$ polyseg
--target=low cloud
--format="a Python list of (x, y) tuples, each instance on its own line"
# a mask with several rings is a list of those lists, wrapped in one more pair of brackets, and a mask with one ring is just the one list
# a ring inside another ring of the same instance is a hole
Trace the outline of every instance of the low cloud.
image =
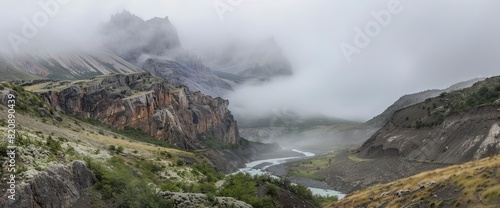
[[(146, 1), (118, 0), (101, 1), (93, 0), (67, 0), (66, 4), (61, 4), (59, 11), (23, 46), (26, 50), (63, 50), (87, 48), (98, 48), (100, 44), (98, 33), (100, 24), (109, 20), (111, 15), (126, 9), (144, 19), (167, 16), (177, 29), (183, 47), (192, 51), (215, 47), (234, 40), (252, 42), (274, 36), (294, 67), (293, 77), (277, 79), (260, 86), (244, 85), (228, 96), (234, 112), (244, 115), (268, 114), (275, 108), (287, 108), (300, 114), (310, 114), (319, 113), (348, 119), (365, 120), (375, 116), (402, 95), (432, 88), (444, 88), (457, 82), (478, 77), (498, 75), (500, 47), (500, 31), (497, 26), (500, 21), (500, 4), (494, 1), (468, 1), (464, 0), (422, 1), (401, 0), (403, 11), (392, 18), (390, 24), (382, 29), (360, 53), (352, 56), (351, 62), (347, 62), (340, 48), (343, 42), (352, 43), (356, 27), (361, 28), (374, 19), (370, 12), (385, 9), (389, 0), (365, 3), (341, 1), (329, 1), (313, 0), (309, 1), (287, 0), (266, 1), (262, 0), (242, 0), (240, 4), (231, 7), (222, 20), (214, 6), (214, 0), (194, 0)], [(11, 43), (8, 38), (8, 33), (22, 34), (23, 18), (32, 19), (36, 13), (43, 10), (37, 3), (57, 0), (23, 1), (1, 0), (0, 45), (3, 52), (12, 51)]]

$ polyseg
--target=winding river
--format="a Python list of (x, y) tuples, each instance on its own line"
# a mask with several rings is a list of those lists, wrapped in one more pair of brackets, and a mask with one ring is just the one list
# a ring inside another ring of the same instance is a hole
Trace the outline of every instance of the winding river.
[[(291, 159), (305, 158), (315, 156), (315, 153), (306, 152), (298, 150), (293, 149), (292, 151), (300, 153), (305, 156), (288, 157), (280, 158), (276, 158), (261, 160), (254, 161), (247, 163), (245, 168), (241, 168), (238, 172), (243, 172), (248, 173), (252, 175), (257, 175), (268, 174), (273, 175), (270, 173), (265, 171), (266, 168), (276, 165), (284, 163)], [(308, 187), (314, 195), (327, 196), (336, 196), (340, 199), (346, 196), (338, 191), (327, 189), (323, 189)], [(266, 164), (263, 167), (262, 164)], [(261, 165), (257, 168), (255, 167)], [(278, 176), (273, 176), (276, 177)]]

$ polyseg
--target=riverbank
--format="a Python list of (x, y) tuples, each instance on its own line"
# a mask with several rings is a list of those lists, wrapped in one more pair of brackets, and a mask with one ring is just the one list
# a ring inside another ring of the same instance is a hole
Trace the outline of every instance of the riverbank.
[[(283, 156), (291, 156), (289, 151), (277, 152), (273, 154), (274, 158), (268, 159), (258, 160), (247, 163), (245, 168), (241, 168), (238, 172), (244, 172), (252, 174), (250, 175), (255, 175), (270, 174), (274, 176), (281, 177), (289, 179), (292, 183), (299, 184), (303, 185), (309, 188), (313, 194), (323, 196), (336, 196), (340, 199), (344, 197), (345, 195), (335, 190), (329, 189), (326, 183), (316, 180), (306, 178), (298, 177), (289, 177), (286, 175), (287, 171), (277, 171), (283, 168), (287, 168), (281, 164), (293, 161), (298, 161), (313, 157), (315, 154), (310, 152), (306, 152), (298, 150), (290, 150), (295, 152), (295, 156), (289, 157), (280, 157)], [(278, 174), (274, 174), (268, 170), (271, 169)], [(277, 168), (273, 167), (277, 166)]]

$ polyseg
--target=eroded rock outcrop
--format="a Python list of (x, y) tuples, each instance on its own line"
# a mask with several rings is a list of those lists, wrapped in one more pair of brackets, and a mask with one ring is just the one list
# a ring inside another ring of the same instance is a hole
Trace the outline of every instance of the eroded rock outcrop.
[(90, 169), (89, 170), (83, 161), (74, 161), (67, 167), (61, 164), (56, 164), (48, 167), (26, 183), (17, 186), (15, 200), (10, 200), (5, 196), (0, 199), (0, 206), (3, 207), (22, 208), (31, 207), (70, 207), (80, 198), (89, 194), (89, 190), (95, 181), (95, 179)]
[[(371, 138), (359, 149), (362, 156), (370, 158), (384, 156), (401, 156), (412, 160), (425, 161), (431, 161), (443, 163), (461, 163), (493, 155), (500, 151), (500, 140), (498, 136), (500, 133), (500, 116), (499, 105), (484, 106), (456, 113), (449, 116), (441, 125), (430, 128), (402, 128), (393, 120), (389, 122)], [(396, 116), (401, 115), (402, 112), (396, 112)]]
[(372, 158), (387, 156), (396, 156), (411, 160), (444, 163), (461, 163), (494, 155), (500, 153), (500, 77), (492, 77), (479, 82), (468, 88), (456, 91), (442, 93), (438, 97), (426, 99), (425, 101), (409, 106), (394, 112), (387, 123), (358, 149), (361, 156)]
[(219, 98), (213, 98), (198, 92), (191, 92), (185, 87), (173, 87), (160, 78), (154, 77), (147, 73), (133, 73), (131, 74), (118, 74), (101, 76), (92, 79), (72, 82), (64, 82), (46, 83), (40, 92), (41, 96), (49, 103), (57, 109), (67, 114), (97, 120), (119, 129), (127, 127), (138, 128), (154, 137), (185, 149), (199, 149), (205, 147), (199, 138), (204, 135), (214, 136), (227, 144), (237, 144), (239, 140), (238, 128), (236, 122), (228, 108), (229, 101)]

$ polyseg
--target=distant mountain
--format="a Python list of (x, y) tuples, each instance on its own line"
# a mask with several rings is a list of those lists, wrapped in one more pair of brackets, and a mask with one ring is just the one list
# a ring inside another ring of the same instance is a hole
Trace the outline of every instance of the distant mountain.
[(270, 38), (261, 42), (252, 44), (233, 43), (226, 46), (217, 46), (221, 48), (213, 49), (213, 48), (208, 52), (202, 53), (203, 59), (208, 66), (214, 70), (235, 75), (240, 79), (247, 79), (261, 81), (265, 81), (274, 77), (285, 76), (289, 76), (293, 74), (292, 68), (288, 60), (284, 56), (274, 38)]
[(119, 56), (141, 68), (145, 71), (151, 72), (153, 75), (161, 77), (173, 84), (178, 86), (183, 85), (194, 91), (200, 91), (208, 95), (221, 97), (233, 89), (231, 83), (216, 76), (201, 60), (198, 56), (182, 48), (178, 35), (175, 28), (167, 17), (163, 18), (155, 18), (145, 21), (127, 11), (124, 11), (111, 17), (110, 21), (104, 25), (102, 31), (104, 46)]
[[(440, 90), (429, 90), (422, 92), (403, 96), (390, 106), (381, 114), (366, 122), (361, 124), (339, 119), (316, 119), (316, 121), (327, 121), (322, 123), (315, 123), (314, 120), (297, 120), (306, 122), (299, 123), (302, 125), (290, 125), (286, 127), (278, 125), (267, 127), (256, 127), (255, 123), (266, 124), (263, 119), (258, 122), (254, 121), (248, 124), (244, 119), (241, 123), (240, 132), (242, 136), (249, 139), (258, 141), (291, 142), (295, 145), (309, 146), (313, 147), (330, 146), (328, 147), (346, 145), (346, 146), (363, 143), (367, 140), (390, 120), (394, 113), (404, 108), (424, 101), (433, 97), (437, 97), (443, 93), (448, 93), (468, 87), (479, 81), (484, 80), (483, 78), (479, 78), (455, 84), (446, 89)], [(294, 119), (287, 119), (294, 122), (287, 122), (290, 124), (298, 124)], [(299, 126), (303, 126), (308, 123), (307, 128), (299, 128)]]
[(95, 49), (91, 52), (78, 51), (54, 53), (42, 51), (13, 55), (0, 55), (0, 69), (5, 72), (4, 80), (19, 79), (23, 80), (44, 78), (60, 80), (71, 79), (83, 79), (104, 74), (146, 71), (163, 78), (172, 84), (178, 86), (183, 85), (194, 91), (200, 91), (208, 95), (216, 97), (223, 97), (237, 85), (249, 80), (265, 81), (277, 76), (287, 76), (292, 74), (290, 64), (282, 54), (274, 39), (272, 38), (252, 46), (220, 48), (221, 52), (216, 51), (206, 60), (183, 48), (178, 35), (176, 29), (167, 17), (144, 20), (126, 10), (112, 16), (108, 23), (102, 25), (101, 36), (102, 48)]
[(31, 80), (32, 79), (37, 79), (41, 77), (31, 74), (27, 72), (23, 69), (18, 67), (13, 63), (6, 57), (0, 55), (0, 74), (2, 75), (0, 78), (1, 81), (10, 80), (16, 80), (27, 79)]
[(130, 62), (140, 66), (144, 60), (139, 60), (142, 55), (149, 55), (158, 56), (167, 55), (167, 51), (181, 48), (181, 44), (176, 30), (167, 17), (161, 18), (156, 17), (146, 21), (128, 11), (124, 11), (112, 16), (109, 22), (102, 27), (103, 40), (105, 47), (124, 59)]
[(90, 53), (81, 51), (79, 52), (73, 51), (75, 52), (55, 53), (46, 53), (38, 52), (13, 55), (6, 55), (0, 56), (0, 61), (5, 68), (10, 73), (17, 73), (16, 79), (29, 80), (27, 79), (45, 78), (59, 80), (89, 78), (98, 75), (113, 73), (119, 73), (136, 72), (142, 70), (119, 57), (107, 52), (94, 52)]
[(200, 91), (205, 94), (217, 97), (222, 97), (230, 90), (232, 90), (232, 85), (212, 74), (210, 70), (203, 66), (201, 62), (196, 62), (196, 59), (188, 58), (192, 61), (178, 61), (171, 59), (150, 58), (143, 64), (143, 70), (162, 78), (166, 79), (171, 84), (177, 86), (183, 85), (194, 91)]

